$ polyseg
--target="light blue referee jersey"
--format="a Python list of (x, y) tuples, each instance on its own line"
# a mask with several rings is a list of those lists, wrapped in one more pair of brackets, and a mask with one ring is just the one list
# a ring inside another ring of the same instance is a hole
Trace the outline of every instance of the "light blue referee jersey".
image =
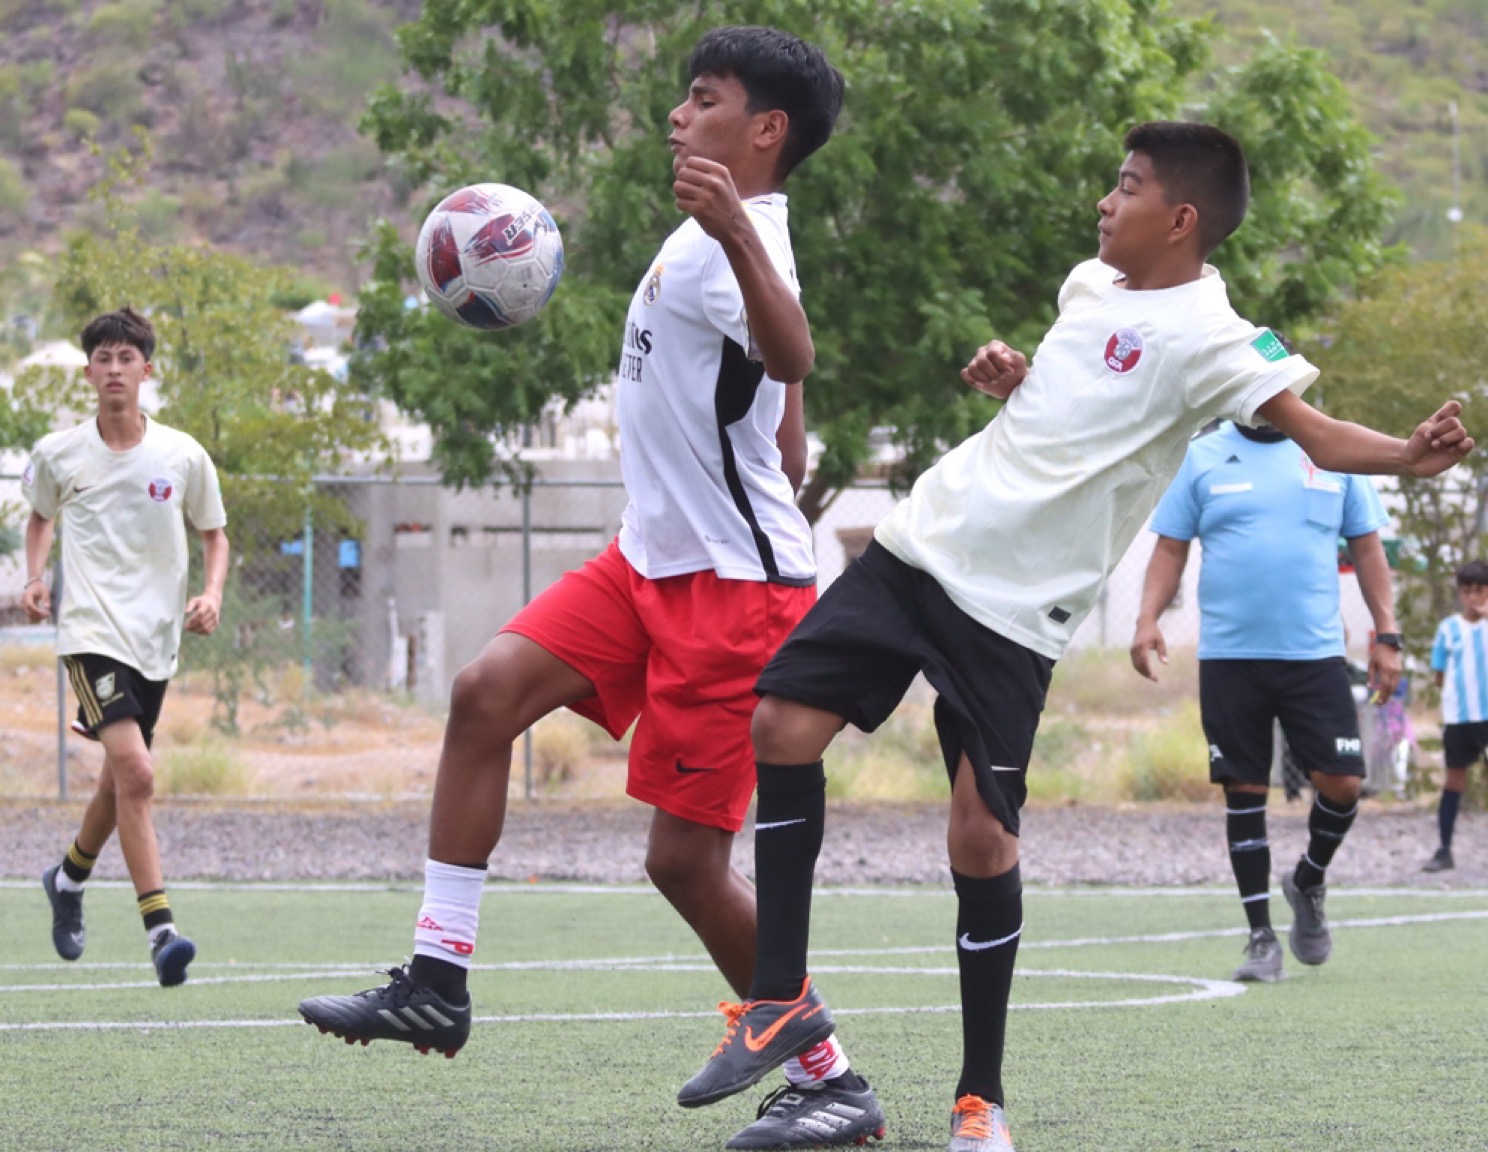
[(1431, 669), (1443, 674), (1442, 693), (1442, 720), (1445, 725), (1488, 721), (1488, 618), (1471, 623), (1459, 614), (1443, 620), (1437, 629), (1431, 656)]
[(1229, 423), (1191, 442), (1180, 470), (1153, 514), (1152, 531), (1176, 540), (1199, 539), (1203, 550), (1198, 592), (1201, 615), (1199, 659), (1314, 660), (1345, 656), (1337, 558), (1339, 536), (1351, 539), (1382, 529), (1389, 520), (1368, 478), (1319, 469), (1294, 441), (1252, 441)]

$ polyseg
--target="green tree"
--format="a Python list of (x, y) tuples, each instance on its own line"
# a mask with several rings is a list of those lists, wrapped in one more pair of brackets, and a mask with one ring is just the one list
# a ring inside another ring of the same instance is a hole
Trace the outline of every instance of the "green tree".
[[(1482, 348), (1483, 333), (1488, 330), (1488, 229), (1470, 228), (1463, 233), (1457, 258), (1390, 269), (1367, 283), (1360, 297), (1341, 306), (1318, 347), (1307, 352), (1324, 373), (1317, 387), (1330, 413), (1404, 437), (1443, 400), (1457, 397), (1463, 404), (1462, 420), (1480, 443), (1488, 432), (1488, 397)], [(1454, 571), (1466, 559), (1483, 559), (1488, 518), (1488, 455), (1480, 448), (1456, 468), (1433, 480), (1400, 478), (1391, 506), (1403, 542), (1396, 610), (1411, 648), (1425, 656), (1438, 621), (1456, 610)]]
[(806, 391), (808, 418), (827, 448), (803, 504), (812, 515), (865, 463), (873, 429), (887, 426), (904, 452), (902, 482), (988, 419), (987, 401), (963, 388), (956, 371), (978, 345), (996, 334), (1030, 351), (1054, 316), (1057, 291), (1072, 264), (1095, 253), (1096, 202), (1112, 184), (1125, 128), (1144, 119), (1200, 114), (1239, 135), (1256, 162), (1254, 223), (1218, 253), (1239, 307), (1274, 325), (1295, 327), (1385, 257), (1378, 240), (1390, 199), (1369, 165), (1368, 142), (1320, 56), (1287, 45), (1268, 44), (1240, 69), (1207, 70), (1210, 25), (1173, 17), (1166, 0), (940, 0), (890, 5), (863, 0), (605, 3), (600, 0), (431, 0), (398, 36), (414, 79), (374, 99), (365, 127), (412, 186), (427, 190), (415, 209), (476, 178), (525, 186), (557, 210), (570, 248), (567, 276), (550, 309), (528, 328), (492, 337), (456, 332), (442, 319), (401, 307), (411, 280), (410, 221), (376, 234), (376, 279), (360, 329), (372, 348), (358, 369), (434, 428), (446, 479), (478, 483), (490, 474), (489, 436), (528, 420), (550, 395), (570, 401), (612, 372), (624, 304), (661, 238), (679, 223), (670, 188), (665, 117), (683, 93), (685, 56), (700, 32), (719, 23), (770, 23), (820, 42), (849, 81), (838, 136), (788, 182), (803, 299), (812, 318), (819, 359)]

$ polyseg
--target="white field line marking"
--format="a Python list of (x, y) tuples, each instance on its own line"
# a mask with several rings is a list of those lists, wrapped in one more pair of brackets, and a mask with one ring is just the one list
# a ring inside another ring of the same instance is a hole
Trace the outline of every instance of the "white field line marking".
[[(288, 892), (332, 895), (361, 892), (398, 894), (422, 891), (422, 882), (412, 880), (390, 881), (265, 882), (171, 881), (171, 890), (218, 892)], [(1182, 898), (1225, 896), (1233, 894), (1233, 885), (1162, 887), (1045, 886), (1029, 881), (1023, 891), (1033, 897)], [(485, 893), (495, 895), (533, 894), (550, 895), (623, 895), (660, 896), (650, 885), (612, 885), (553, 882), (533, 883), (490, 881), (484, 887)], [(1356, 897), (1405, 897), (1429, 899), (1488, 899), (1488, 889), (1448, 889), (1404, 887), (1343, 888), (1329, 893), (1334, 902)], [(820, 887), (813, 890), (814, 897), (954, 898), (954, 891), (946, 884), (904, 887)], [(39, 889), (39, 880), (0, 878), (0, 891)], [(132, 889), (130, 882), (119, 880), (90, 880), (89, 889)]]
[[(230, 969), (238, 975), (193, 979), (194, 985), (290, 981), (338, 977), (370, 977), (386, 972), (374, 965), (357, 962), (326, 963), (246, 962), (204, 962), (193, 965), (193, 970)], [(515, 961), (471, 966), (474, 972), (639, 971), (675, 972), (714, 971), (712, 963), (672, 954), (564, 960)], [(1094, 937), (1023, 942), (1019, 950), (1153, 944), (1246, 936), (1247, 928), (1229, 928), (1114, 937)], [(1330, 922), (1333, 928), (1374, 928), (1488, 919), (1488, 910), (1337, 920)], [(860, 958), (938, 954), (952, 951), (948, 942), (929, 945), (863, 949), (812, 949), (813, 957)], [(0, 964), (0, 971), (23, 972), (134, 970), (146, 967), (143, 963), (115, 962), (51, 962), (35, 964)], [(0, 993), (69, 990), (103, 990), (155, 986), (153, 981), (89, 984), (68, 983), (0, 985)], [(813, 971), (847, 973), (939, 972), (935, 970), (879, 967), (844, 968), (813, 965)], [(249, 975), (267, 970), (273, 974)]]
[[(1190, 990), (1170, 995), (1107, 1000), (1010, 1004), (1010, 1010), (1061, 1010), (1152, 1006), (1227, 998), (1245, 994), (1246, 986), (1228, 981), (1171, 975), (1086, 972), (1067, 970), (1019, 972), (1019, 977), (1045, 977), (1155, 983), (1186, 987)], [(302, 1020), (201, 1020), (193, 1021), (146, 1021), (124, 1022), (90, 1021), (0, 1023), (0, 1032), (79, 1031), (136, 1030), (140, 1031), (287, 1027), (304, 1025)], [(491, 1024), (623, 1022), (700, 1019), (713, 1019), (717, 1013), (700, 1011), (662, 1012), (539, 1013), (474, 1017), (472, 1023)], [(954, 1005), (834, 1009), (836, 1016), (868, 1016), (911, 1014), (944, 1014), (961, 1012), (960, 1004)], [(907, 974), (956, 975), (956, 969), (902, 969)], [(864, 968), (855, 971), (872, 972), (878, 969)]]

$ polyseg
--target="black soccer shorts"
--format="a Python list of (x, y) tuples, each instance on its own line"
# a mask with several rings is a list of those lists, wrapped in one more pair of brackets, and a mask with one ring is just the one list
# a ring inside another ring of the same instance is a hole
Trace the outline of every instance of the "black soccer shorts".
[(1025, 776), (1054, 661), (986, 628), (956, 606), (930, 574), (906, 564), (875, 542), (831, 584), (767, 665), (756, 683), (756, 693), (774, 695), (838, 715), (865, 732), (872, 732), (890, 716), (920, 672), (938, 693), (933, 714), (946, 769), (952, 780), (963, 754), (974, 767), (979, 794), (997, 819), (1015, 836), (1018, 831), (1018, 813), (1026, 797)]
[(1366, 773), (1356, 707), (1343, 657), (1318, 660), (1212, 659), (1200, 660), (1200, 700), (1202, 724), (1209, 746), (1211, 782), (1269, 785), (1273, 753), (1274, 722), (1278, 722), (1297, 767), (1309, 776), (1315, 771), (1326, 775), (1365, 777)]
[(67, 655), (63, 658), (78, 701), (78, 717), (73, 729), (96, 740), (98, 730), (120, 720), (137, 719), (147, 747), (151, 746), (168, 684), (167, 680), (156, 681), (147, 679), (137, 670), (111, 657), (91, 653)]

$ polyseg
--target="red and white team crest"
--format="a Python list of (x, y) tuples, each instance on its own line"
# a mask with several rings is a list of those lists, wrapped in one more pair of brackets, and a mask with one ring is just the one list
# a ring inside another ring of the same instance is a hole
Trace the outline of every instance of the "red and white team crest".
[(155, 478), (148, 484), (148, 492), (151, 499), (156, 502), (161, 503), (167, 502), (171, 497), (173, 490), (172, 482), (166, 478)]
[(1104, 360), (1109, 369), (1119, 374), (1123, 374), (1135, 368), (1141, 359), (1143, 348), (1142, 336), (1136, 330), (1129, 328), (1122, 328), (1113, 333), (1108, 340), (1105, 350)]

